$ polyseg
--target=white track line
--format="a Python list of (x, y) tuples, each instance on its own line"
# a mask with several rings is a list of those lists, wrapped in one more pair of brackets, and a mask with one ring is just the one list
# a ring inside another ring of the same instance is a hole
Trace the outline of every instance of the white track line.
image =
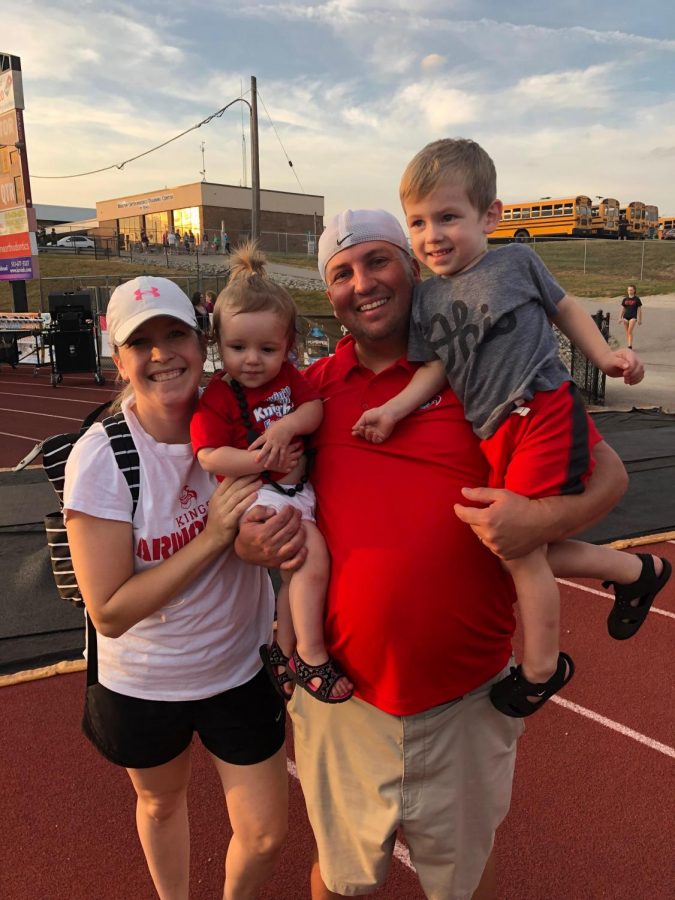
[[(561, 578), (557, 578), (556, 581), (561, 584), (589, 593), (613, 600), (615, 595), (609, 593), (578, 584), (574, 582)], [(675, 613), (653, 606), (652, 606), (649, 611), (667, 617), (675, 619)]]
[(636, 741), (671, 758), (675, 759), (675, 748), (654, 740), (626, 726), (616, 722), (579, 705), (556, 696), (549, 698), (555, 703), (569, 710), (587, 718)]
[[(50, 395), (23, 394), (4, 391), (0, 391), (0, 397), (13, 396), (20, 397), (25, 400), (43, 399), (51, 401), (58, 399), (62, 402), (73, 402), (90, 405), (93, 401), (80, 399), (59, 397), (60, 396), (52, 394)], [(23, 410), (17, 410), (17, 412), (23, 412)]]
[(39, 416), (76, 422), (80, 421), (78, 418), (61, 416), (50, 413), (42, 413), (23, 410), (0, 408), (1, 411), (16, 413), (21, 413), (22, 415)]
[[(397, 840), (394, 849), (394, 856), (406, 866), (413, 871), (416, 871), (411, 861), (409, 851), (401, 842)], [(298, 780), (297, 768), (293, 760), (287, 757), (287, 769), (290, 775), (297, 780)]]
[[(114, 392), (116, 389), (114, 381), (115, 375), (110, 371), (106, 376), (106, 385), (96, 385), (95, 383), (90, 387), (79, 385), (70, 385), (63, 382), (63, 387), (68, 389), (77, 391), (82, 390), (90, 391), (92, 390)], [(29, 381), (25, 382), (6, 382), (3, 384), (0, 380), (0, 391), (2, 386), (21, 386), (42, 388), (45, 385), (38, 383)], [(64, 377), (68, 377), (68, 372)]]
[(0, 435), (20, 439), (27, 440), (33, 443), (39, 443), (40, 439), (41, 438), (31, 437), (11, 433), (1, 432), (0, 431)]

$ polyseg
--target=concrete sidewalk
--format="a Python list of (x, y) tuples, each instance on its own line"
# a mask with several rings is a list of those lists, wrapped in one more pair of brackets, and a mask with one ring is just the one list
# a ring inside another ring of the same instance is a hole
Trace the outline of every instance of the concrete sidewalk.
[[(629, 386), (619, 379), (606, 378), (606, 392), (604, 409), (627, 410), (634, 408), (660, 408), (668, 412), (675, 412), (675, 295), (652, 295), (643, 299), (643, 325), (636, 327), (634, 334), (633, 349), (638, 353), (645, 365), (645, 378), (639, 385)], [(610, 338), (615, 347), (626, 347), (625, 332), (620, 320), (620, 302), (622, 298), (604, 299), (598, 300), (582, 299), (583, 306), (590, 314), (600, 310), (610, 313)]]

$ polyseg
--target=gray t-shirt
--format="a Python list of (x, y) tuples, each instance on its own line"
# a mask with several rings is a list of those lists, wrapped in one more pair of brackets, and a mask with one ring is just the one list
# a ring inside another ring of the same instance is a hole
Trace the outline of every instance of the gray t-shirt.
[(430, 279), (415, 288), (407, 357), (412, 361), (427, 361), (438, 357), (444, 363), (449, 383), (463, 404), (465, 415), (480, 438), (490, 437), (510, 413), (516, 400), (531, 398), (535, 392), (553, 390), (572, 378), (559, 358), (558, 345), (548, 318), (555, 317), (564, 292), (535, 253), (523, 244), (510, 244), (489, 252), (474, 266), (455, 275)]

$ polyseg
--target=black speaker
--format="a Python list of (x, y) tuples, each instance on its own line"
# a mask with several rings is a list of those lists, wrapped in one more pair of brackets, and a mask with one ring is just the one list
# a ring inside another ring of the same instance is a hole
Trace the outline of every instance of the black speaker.
[(52, 335), (54, 359), (56, 367), (59, 373), (77, 372), (87, 372), (96, 370), (96, 355), (93, 330), (88, 329), (81, 331), (56, 331)]

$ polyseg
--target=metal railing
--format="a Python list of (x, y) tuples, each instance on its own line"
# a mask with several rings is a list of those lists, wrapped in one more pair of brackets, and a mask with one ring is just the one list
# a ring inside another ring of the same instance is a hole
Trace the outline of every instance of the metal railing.
[[(560, 356), (585, 400), (590, 405), (604, 405), (605, 397), (606, 374), (599, 369), (558, 329), (554, 325), (554, 331), (558, 340)], [(592, 317), (604, 338), (608, 343), (609, 331), (610, 313), (604, 313), (599, 309)]]

